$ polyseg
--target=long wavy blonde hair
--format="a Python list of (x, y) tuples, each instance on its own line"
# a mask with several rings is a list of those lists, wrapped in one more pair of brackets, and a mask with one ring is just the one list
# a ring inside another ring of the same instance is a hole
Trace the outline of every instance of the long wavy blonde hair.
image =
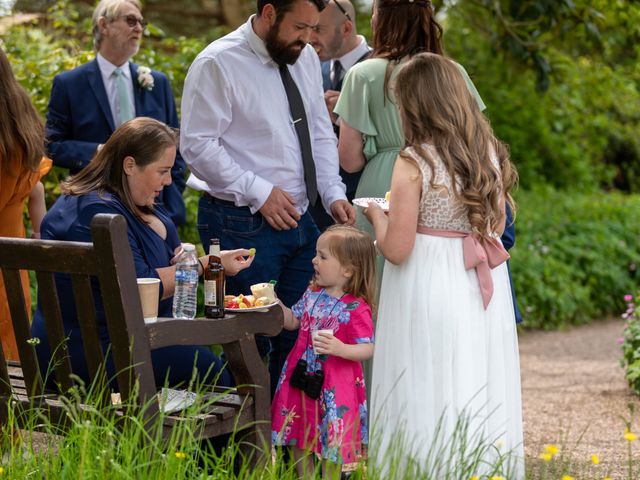
[[(412, 148), (427, 162), (433, 174), (435, 170), (434, 160), (423, 145), (427, 142), (435, 147), (451, 178), (454, 197), (467, 207), (469, 220), (473, 230), (486, 239), (493, 232), (500, 232), (505, 218), (503, 195), (515, 216), (515, 204), (509, 192), (517, 182), (517, 173), (510, 160), (508, 149), (505, 144), (495, 137), (490, 125), (467, 86), (459, 65), (444, 56), (431, 53), (422, 53), (415, 56), (402, 67), (394, 81), (394, 93), (400, 108), (402, 123), (407, 146)], [(500, 170), (496, 169), (492, 161), (493, 154), (497, 157)], [(430, 184), (431, 188), (437, 188), (432, 174)], [(404, 151), (399, 154), (408, 159), (413, 158)]]

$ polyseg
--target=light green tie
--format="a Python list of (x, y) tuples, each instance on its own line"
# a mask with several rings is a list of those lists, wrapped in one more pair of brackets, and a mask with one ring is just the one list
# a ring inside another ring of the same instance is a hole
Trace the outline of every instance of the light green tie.
[(115, 68), (114, 74), (116, 77), (116, 84), (117, 96), (119, 107), (119, 125), (134, 118), (131, 101), (130, 101), (127, 89), (126, 79), (123, 72), (120, 68)]

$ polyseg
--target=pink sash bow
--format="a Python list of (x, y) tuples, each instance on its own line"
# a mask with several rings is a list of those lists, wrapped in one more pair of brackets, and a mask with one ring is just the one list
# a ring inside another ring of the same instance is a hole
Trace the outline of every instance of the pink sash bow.
[(437, 229), (430, 228), (418, 225), (417, 232), (421, 234), (443, 237), (456, 238), (463, 238), (463, 256), (465, 269), (468, 270), (475, 268), (483, 300), (483, 305), (486, 310), (493, 295), (493, 283), (490, 270), (501, 264), (510, 258), (502, 243), (497, 239), (481, 242), (479, 235), (475, 233), (451, 230)]

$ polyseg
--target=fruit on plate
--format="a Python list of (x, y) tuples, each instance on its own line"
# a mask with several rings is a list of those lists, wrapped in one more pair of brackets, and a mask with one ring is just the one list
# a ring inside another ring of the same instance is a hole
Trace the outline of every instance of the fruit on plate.
[(252, 293), (254, 297), (258, 299), (264, 297), (267, 299), (267, 304), (274, 303), (276, 296), (275, 298), (274, 283), (259, 283), (251, 286), (250, 288)]
[(390, 198), (390, 191), (388, 191), (386, 192), (384, 197), (385, 201), (389, 202)]
[(232, 309), (243, 309), (263, 306), (272, 304), (275, 300), (270, 300), (270, 298), (266, 296), (257, 297), (253, 295), (245, 295), (241, 294), (237, 296), (231, 295), (225, 295), (224, 300), (224, 304), (225, 308)]

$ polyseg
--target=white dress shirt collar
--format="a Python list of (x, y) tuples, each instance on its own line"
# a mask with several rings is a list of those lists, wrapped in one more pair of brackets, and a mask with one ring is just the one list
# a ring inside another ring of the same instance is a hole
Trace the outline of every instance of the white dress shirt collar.
[(114, 65), (106, 59), (99, 53), (98, 53), (96, 57), (97, 62), (102, 75), (103, 79), (111, 77), (116, 69), (119, 68), (123, 71), (125, 78), (130, 81), (131, 79), (131, 74), (129, 66), (129, 61), (127, 61), (123, 64), (119, 66)]
[(340, 62), (342, 66), (343, 70), (343, 76), (354, 65), (358, 62), (359, 59), (372, 49), (367, 45), (366, 39), (362, 35), (358, 35), (360, 42), (356, 47), (341, 57), (332, 60), (331, 65), (331, 71), (333, 71), (333, 64), (336, 60)]
[(250, 47), (261, 61), (264, 64), (272, 63), (277, 66), (269, 54), (266, 47), (265, 43), (255, 32), (253, 25), (253, 20), (258, 17), (255, 14), (251, 15), (246, 24), (245, 33), (245, 37)]

